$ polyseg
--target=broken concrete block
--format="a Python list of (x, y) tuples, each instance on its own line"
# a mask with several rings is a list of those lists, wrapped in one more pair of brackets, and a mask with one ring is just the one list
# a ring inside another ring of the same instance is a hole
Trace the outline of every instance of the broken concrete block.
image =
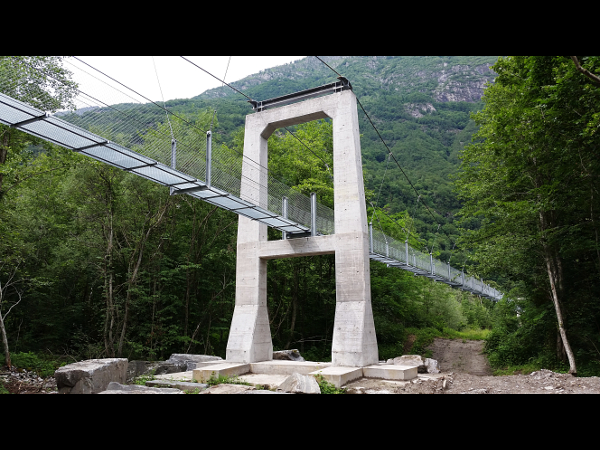
[(313, 375), (304, 375), (297, 373), (293, 373), (281, 383), (277, 389), (278, 391), (294, 393), (313, 394), (319, 394), (321, 393), (319, 385)]
[(434, 359), (428, 358), (424, 358), (424, 365), (425, 365), (427, 369), (427, 373), (440, 373), (438, 361)]

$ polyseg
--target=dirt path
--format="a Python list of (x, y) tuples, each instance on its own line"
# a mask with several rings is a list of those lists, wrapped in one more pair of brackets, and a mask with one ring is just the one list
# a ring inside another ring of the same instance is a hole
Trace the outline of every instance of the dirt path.
[(437, 338), (429, 348), (433, 353), (432, 358), (438, 360), (441, 374), (419, 374), (417, 378), (409, 381), (392, 381), (373, 379), (363, 379), (350, 383), (346, 386), (348, 393), (357, 394), (517, 394), (560, 394), (589, 393), (600, 394), (600, 377), (574, 377), (568, 374), (555, 373), (544, 369), (527, 375), (493, 376), (486, 356), (482, 353), (484, 341), (471, 341), (453, 340)]
[(433, 354), (432, 358), (438, 361), (441, 372), (458, 372), (481, 376), (492, 375), (492, 371), (486, 356), (482, 353), (485, 341), (468, 341), (445, 339), (437, 338), (429, 348)]

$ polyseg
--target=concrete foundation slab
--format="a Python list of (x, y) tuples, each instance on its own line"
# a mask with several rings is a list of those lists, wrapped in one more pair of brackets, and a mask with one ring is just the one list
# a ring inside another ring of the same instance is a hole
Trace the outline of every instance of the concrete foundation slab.
[(268, 389), (273, 390), (277, 389), (281, 383), (282, 383), (287, 379), (289, 375), (281, 374), (259, 374), (252, 373), (239, 376), (240, 380), (247, 382), (254, 386), (266, 386)]
[(330, 366), (320, 370), (315, 371), (309, 374), (312, 375), (322, 375), (324, 379), (338, 388), (352, 381), (360, 378), (363, 376), (363, 372), (362, 368), (358, 367)]
[(237, 376), (251, 372), (250, 371), (250, 364), (230, 363), (222, 363), (206, 366), (198, 369), (194, 369), (193, 371), (192, 379), (198, 382), (203, 383), (209, 380), (212, 375), (217, 376)]
[(250, 364), (251, 372), (257, 374), (267, 374), (290, 375), (297, 373), (305, 375), (309, 374), (314, 371), (321, 370), (332, 365), (332, 363), (316, 362), (306, 361), (302, 362), (298, 361), (274, 360), (270, 361), (265, 361)]
[(409, 380), (417, 377), (417, 366), (412, 366), (390, 365), (384, 364), (386, 365), (374, 365), (363, 367), (363, 376), (370, 378), (379, 378), (389, 380)]

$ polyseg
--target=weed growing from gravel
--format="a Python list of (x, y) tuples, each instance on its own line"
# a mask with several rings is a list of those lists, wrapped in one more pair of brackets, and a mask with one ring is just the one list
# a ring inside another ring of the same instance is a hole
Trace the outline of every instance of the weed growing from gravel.
[(325, 379), (322, 374), (316, 374), (315, 377), (320, 388), (322, 394), (346, 394), (346, 388), (338, 388), (334, 385), (326, 380)]

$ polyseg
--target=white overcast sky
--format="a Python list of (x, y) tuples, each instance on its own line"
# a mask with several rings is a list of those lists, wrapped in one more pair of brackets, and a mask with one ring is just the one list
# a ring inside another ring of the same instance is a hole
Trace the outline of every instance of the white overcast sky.
[[(194, 97), (209, 89), (223, 85), (209, 75), (178, 56), (76, 56), (81, 60), (98, 69), (136, 91), (154, 101), (167, 101), (173, 99)], [(304, 58), (304, 56), (232, 56), (228, 67), (229, 56), (187, 56), (185, 57), (222, 80), (224, 76), (228, 84), (265, 69), (292, 62)], [(88, 67), (78, 61), (71, 58), (67, 58), (73, 65), (91, 71)], [(80, 81), (75, 70), (74, 81)], [(85, 84), (81, 84), (80, 89), (85, 92)], [(73, 66), (67, 63), (66, 67), (73, 70)], [(157, 80), (156, 71), (160, 82), (160, 88)]]

